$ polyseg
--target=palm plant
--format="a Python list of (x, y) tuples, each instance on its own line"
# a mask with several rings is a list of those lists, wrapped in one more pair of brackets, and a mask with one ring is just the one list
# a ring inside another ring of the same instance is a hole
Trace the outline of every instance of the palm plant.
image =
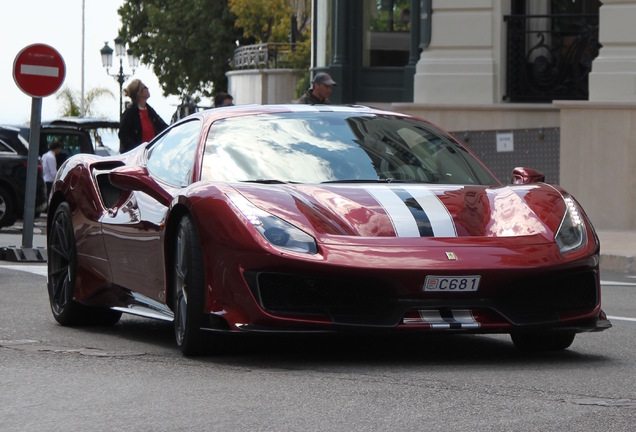
[[(74, 90), (67, 86), (65, 86), (56, 94), (56, 100), (61, 101), (60, 116), (73, 116), (77, 117), (81, 116), (81, 96)], [(109, 96), (114, 98), (114, 94), (107, 88), (92, 88), (86, 94), (84, 100), (85, 115), (92, 117), (103, 117), (96, 108), (96, 101), (103, 96)]]

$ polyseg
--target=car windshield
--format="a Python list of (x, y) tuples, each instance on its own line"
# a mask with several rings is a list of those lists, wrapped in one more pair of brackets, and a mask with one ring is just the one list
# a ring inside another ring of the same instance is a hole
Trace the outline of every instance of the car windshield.
[(282, 182), (305, 183), (345, 182), (420, 182), (424, 183), (497, 185), (498, 181), (464, 148), (447, 135), (427, 123), (398, 116), (346, 112), (294, 113), (267, 114), (230, 118), (216, 121), (209, 130), (203, 162), (202, 180), (235, 182), (254, 182), (275, 183)]

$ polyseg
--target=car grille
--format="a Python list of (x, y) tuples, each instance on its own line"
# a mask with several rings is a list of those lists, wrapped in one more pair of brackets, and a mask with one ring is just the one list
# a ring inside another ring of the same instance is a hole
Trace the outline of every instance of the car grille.
[(558, 320), (559, 315), (592, 310), (598, 303), (597, 273), (593, 271), (576, 274), (568, 274), (564, 276), (529, 278), (511, 284), (501, 291), (495, 302), (498, 310), (514, 323), (523, 324)]
[(574, 274), (552, 276), (528, 277), (500, 282), (498, 286), (480, 287), (481, 292), (492, 293), (487, 297), (482, 297), (478, 294), (470, 297), (444, 296), (431, 296), (420, 292), (407, 298), (399, 298), (388, 282), (359, 279), (353, 280), (333, 279), (267, 272), (260, 273), (246, 272), (247, 279), (252, 291), (263, 309), (274, 314), (328, 317), (336, 324), (354, 325), (393, 326), (400, 322), (408, 310), (444, 310), (449, 308), (476, 309), (489, 309), (504, 317), (513, 324), (520, 325), (555, 323), (565, 314), (590, 311), (599, 303), (596, 271)]
[(257, 275), (256, 294), (262, 307), (268, 311), (279, 314), (309, 315), (328, 316), (335, 322), (365, 324), (365, 323), (384, 324), (394, 323), (395, 318), (389, 310), (393, 304), (389, 291), (385, 286), (372, 281), (356, 280), (340, 280), (313, 278), (286, 274), (272, 273), (261, 273)]

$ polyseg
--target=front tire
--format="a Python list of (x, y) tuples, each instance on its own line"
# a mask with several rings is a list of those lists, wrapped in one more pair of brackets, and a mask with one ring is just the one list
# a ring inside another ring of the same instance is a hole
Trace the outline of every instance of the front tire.
[(202, 252), (197, 230), (190, 215), (186, 215), (179, 222), (173, 252), (173, 261), (174, 269), (172, 273), (172, 284), (174, 316), (174, 326), (176, 342), (183, 354), (187, 356), (199, 355), (203, 352), (204, 344), (204, 336), (201, 327), (204, 321), (204, 277)]
[(121, 317), (121, 312), (115, 311), (105, 308), (88, 307), (80, 304), (73, 300), (76, 283), (77, 268), (78, 262), (76, 244), (72, 222), (72, 217), (70, 209), (67, 203), (61, 203), (56, 210), (52, 219), (50, 231), (48, 235), (48, 276), (47, 285), (51, 309), (55, 320), (60, 324), (66, 326), (89, 325), (115, 325)]
[(548, 332), (544, 333), (515, 333), (511, 334), (511, 338), (515, 346), (522, 351), (561, 351), (566, 349), (571, 346), (575, 337), (575, 333), (571, 332)]

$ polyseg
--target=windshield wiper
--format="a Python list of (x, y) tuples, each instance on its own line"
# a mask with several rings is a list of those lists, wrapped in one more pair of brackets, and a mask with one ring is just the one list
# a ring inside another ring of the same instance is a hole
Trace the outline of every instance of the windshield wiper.
[(406, 179), (406, 180), (391, 178), (384, 178), (380, 179), (352, 179), (334, 180), (321, 182), (321, 184), (340, 183), (407, 183), (426, 184), (435, 183), (437, 182), (412, 179)]
[(395, 182), (400, 183), (404, 181), (400, 180), (397, 180), (393, 178), (384, 178), (382, 179), (346, 179), (326, 181), (321, 182), (321, 184), (336, 183), (391, 183)]
[(277, 180), (279, 179), (255, 179), (251, 180), (245, 180), (241, 182), (247, 182), (265, 184), (281, 184), (296, 183), (296, 182)]

